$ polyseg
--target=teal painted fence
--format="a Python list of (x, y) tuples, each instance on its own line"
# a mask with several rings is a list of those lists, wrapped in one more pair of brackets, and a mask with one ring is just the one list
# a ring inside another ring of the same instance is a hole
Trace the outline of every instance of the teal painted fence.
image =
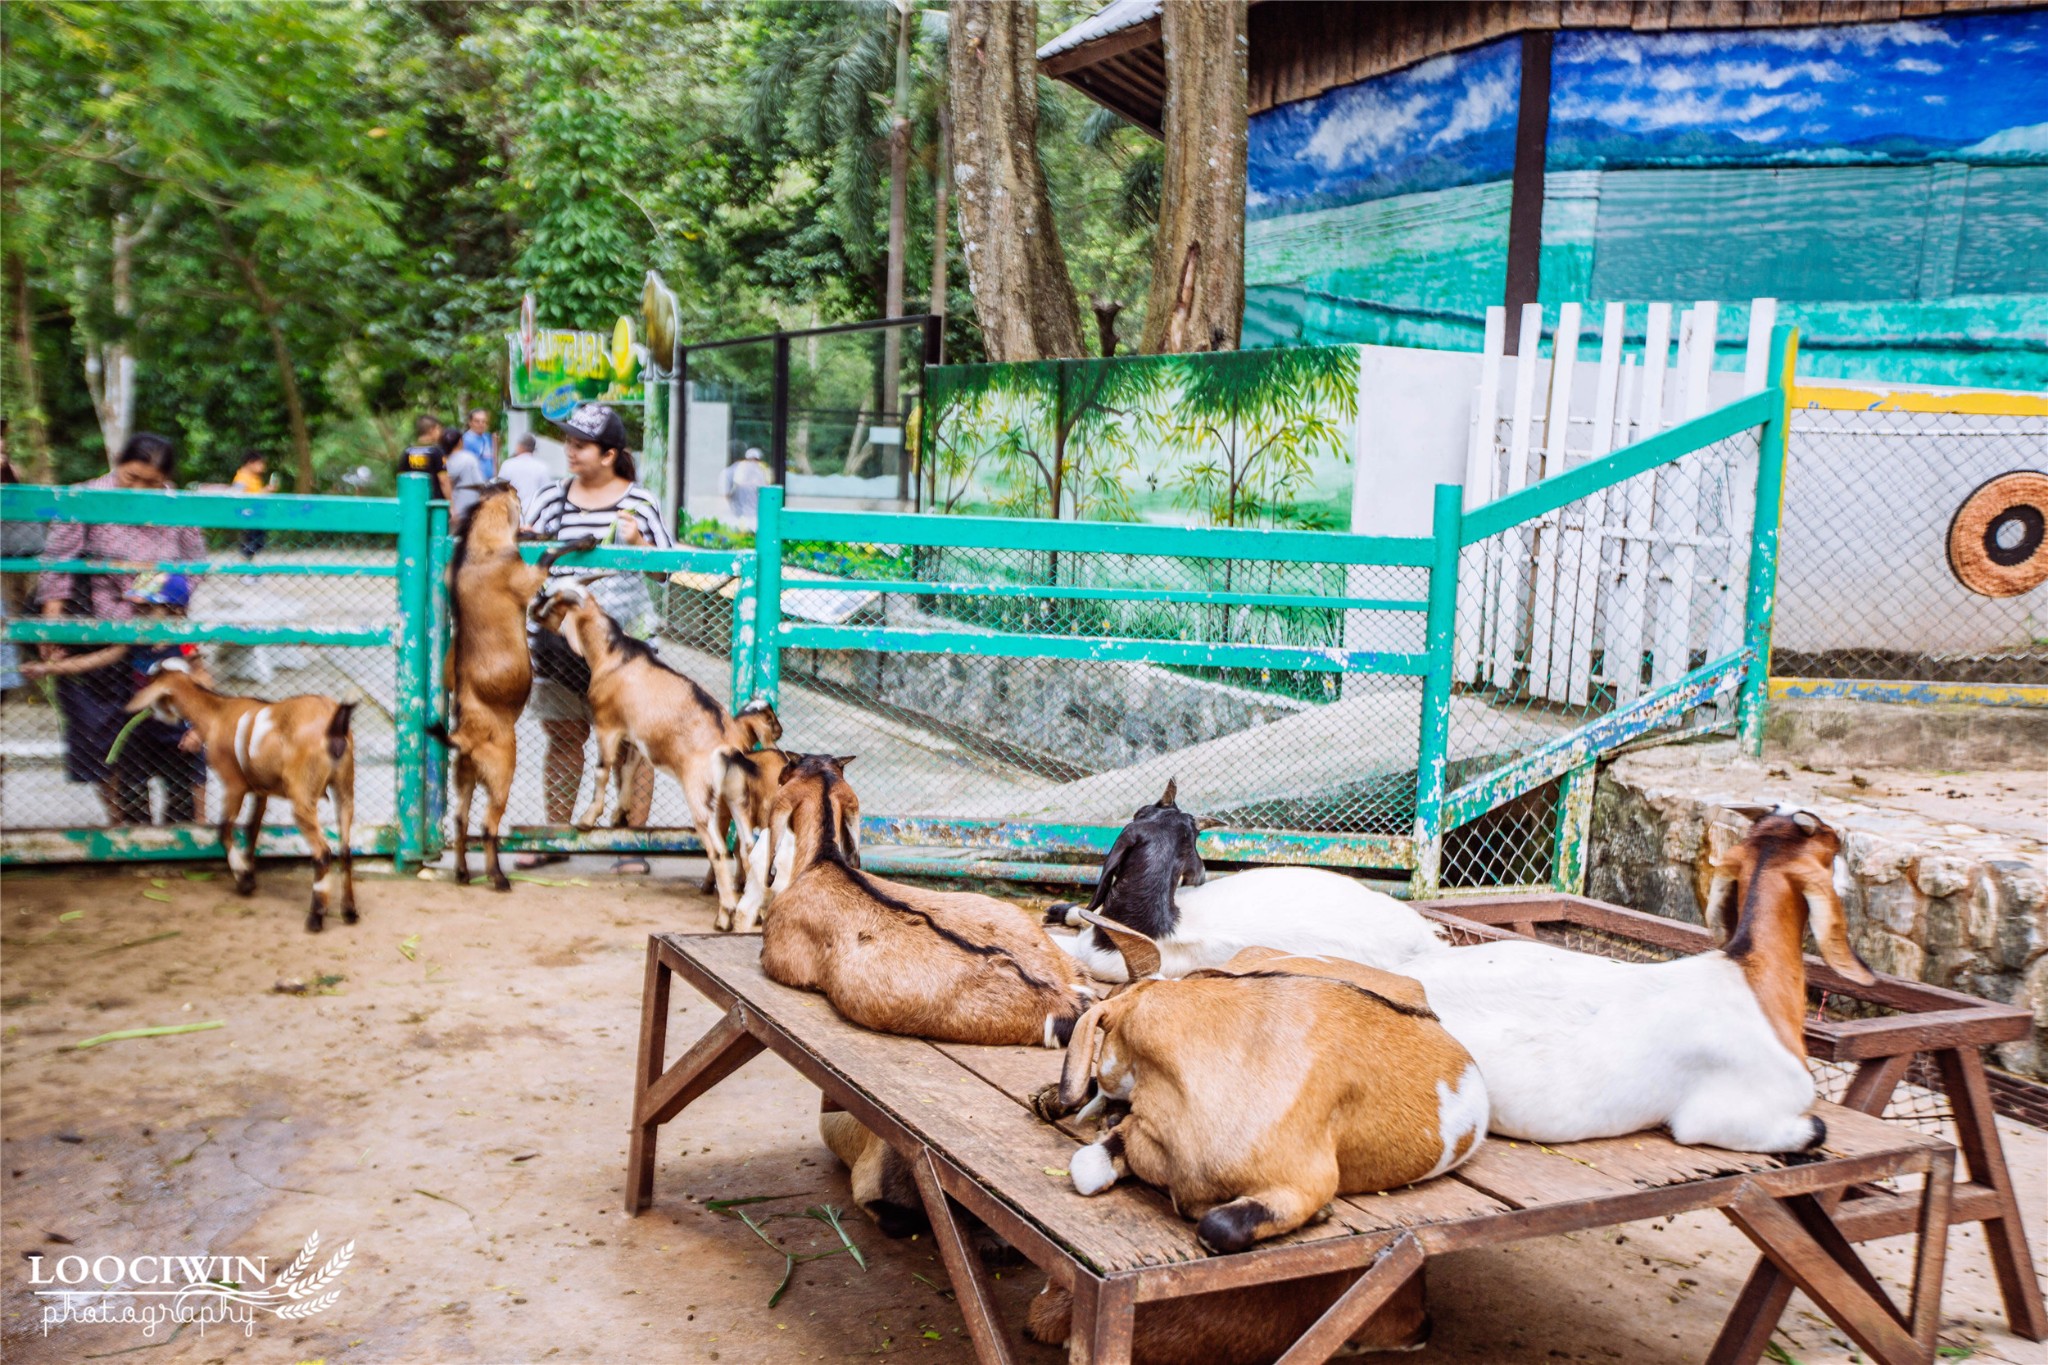
[[(1418, 699), (1398, 738), (1406, 789), (1383, 808), (1403, 812), (1405, 827), (1329, 829), (1244, 817), (1202, 834), (1203, 855), (1221, 861), (1280, 861), (1376, 869), (1402, 875), (1422, 894), (1441, 885), (1446, 837), (1509, 806), (1554, 789), (1540, 832), (1553, 882), (1574, 888), (1581, 874), (1591, 765), (1619, 745), (1683, 720), (1704, 702), (1737, 691), (1741, 737), (1754, 749), (1762, 731), (1792, 337), (1777, 337), (1778, 379), (1769, 389), (1482, 507), (1466, 510), (1458, 486), (1439, 486), (1429, 535), (1409, 537), (791, 509), (777, 488), (763, 489), (755, 544), (742, 549), (599, 549), (575, 558), (579, 570), (707, 576), (730, 594), (730, 697), (776, 701), (799, 752), (823, 747), (792, 723), (791, 687), (819, 697), (824, 656), (883, 664), (925, 658), (955, 669), (1150, 667), (1156, 674), (1230, 691), (1236, 680), (1286, 673), (1369, 698), (1387, 687)], [(1474, 768), (1451, 755), (1453, 707), (1471, 702), (1455, 671), (1460, 554), (1489, 537), (1538, 523), (1567, 505), (1751, 430), (1760, 435), (1743, 643), (1733, 655), (1705, 661), (1678, 681)], [(361, 570), (396, 593), (389, 629), (183, 622), (8, 621), (7, 637), (21, 642), (101, 640), (376, 645), (391, 650), (396, 673), (394, 822), (359, 830), (359, 846), (412, 864), (437, 856), (446, 839), (442, 749), (431, 733), (446, 711), (438, 679), (446, 632), (446, 508), (428, 501), (425, 479), (407, 476), (397, 499), (242, 498), (7, 487), (0, 498), (7, 519), (71, 519), (396, 536), (395, 564)], [(877, 802), (864, 811), (864, 834), (879, 867), (914, 866), (887, 845), (992, 851), (973, 866), (1022, 876), (1049, 862), (1100, 857), (1121, 822), (995, 815), (918, 813)], [(193, 830), (6, 830), (6, 861), (194, 856), (211, 842)], [(694, 852), (695, 837), (675, 827), (594, 831), (531, 822), (509, 830), (508, 848)], [(1150, 563), (1152, 576), (1085, 574), (1077, 565)], [(816, 609), (818, 595), (853, 595), (869, 606), (837, 614)], [(1324, 623), (1321, 644), (1277, 639), (1304, 619)], [(1130, 621), (1207, 620), (1173, 638)], [(265, 566), (207, 563), (203, 571), (262, 576)], [(351, 567), (311, 560), (278, 571), (324, 574)], [(817, 573), (822, 544), (844, 571)], [(1281, 750), (1261, 759), (1282, 766), (1295, 757)], [(291, 850), (275, 833), (265, 851)]]

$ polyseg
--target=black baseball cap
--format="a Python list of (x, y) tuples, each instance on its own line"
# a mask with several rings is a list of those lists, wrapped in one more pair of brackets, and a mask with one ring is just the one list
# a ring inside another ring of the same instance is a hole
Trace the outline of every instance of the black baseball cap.
[(609, 406), (592, 403), (581, 405), (565, 420), (557, 424), (566, 438), (592, 441), (601, 449), (626, 449), (628, 444), (625, 426), (619, 415)]

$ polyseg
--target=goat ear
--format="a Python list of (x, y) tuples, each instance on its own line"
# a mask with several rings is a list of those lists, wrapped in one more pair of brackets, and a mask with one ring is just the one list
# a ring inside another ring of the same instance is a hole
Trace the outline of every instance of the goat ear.
[(1159, 975), (1164, 964), (1157, 943), (1148, 936), (1089, 910), (1082, 910), (1079, 916), (1110, 940), (1124, 961), (1129, 979), (1134, 982)]
[(1057, 1093), (1058, 1102), (1063, 1114), (1071, 1114), (1085, 1105), (1094, 1081), (1096, 1058), (1108, 1022), (1106, 1012), (1113, 1002), (1106, 1001), (1087, 1010), (1076, 1024), (1069, 1041)]
[(1198, 832), (1224, 827), (1227, 822), (1217, 817), (1198, 817), (1195, 821), (1195, 826)]
[(1177, 790), (1177, 776), (1170, 778), (1158, 805), (1173, 806), (1176, 800)]
[(777, 780), (777, 786), (786, 785), (795, 773), (797, 766), (806, 755), (789, 752), (786, 756), (787, 760), (778, 775)]
[(1704, 909), (1704, 919), (1707, 926), (1724, 943), (1734, 934), (1737, 923), (1739, 881), (1733, 871), (1717, 869), (1710, 887)]
[(1795, 813), (1792, 817), (1794, 823), (1801, 833), (1810, 836), (1817, 834), (1826, 827), (1819, 817), (1809, 811), (1802, 810)]
[(842, 770), (852, 762), (855, 761), (856, 755), (843, 755), (841, 756), (835, 756), (832, 761)]
[(1773, 805), (1749, 804), (1729, 804), (1721, 808), (1755, 822), (1756, 821), (1774, 813), (1777, 808)]
[(580, 630), (573, 626), (558, 633), (566, 643), (571, 652), (578, 658), (586, 657)]
[(1812, 933), (1823, 960), (1840, 975), (1859, 985), (1870, 985), (1876, 981), (1876, 976), (1855, 951), (1849, 940), (1845, 912), (1831, 879), (1823, 876), (1806, 876), (1800, 880)]

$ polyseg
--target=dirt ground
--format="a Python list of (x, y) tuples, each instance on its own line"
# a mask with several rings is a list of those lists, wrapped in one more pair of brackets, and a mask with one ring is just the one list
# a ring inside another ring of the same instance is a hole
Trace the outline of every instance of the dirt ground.
[[(706, 1200), (783, 1195), (751, 1213), (849, 1205), (845, 1177), (816, 1135), (816, 1092), (771, 1054), (758, 1058), (663, 1131), (653, 1210), (633, 1220), (621, 1213), (621, 1185), (645, 939), (651, 929), (708, 930), (712, 906), (693, 889), (702, 863), (659, 859), (655, 878), (607, 878), (596, 860), (580, 860), (506, 896), (367, 869), (361, 873), (362, 923), (304, 934), (305, 866), (266, 865), (257, 897), (240, 900), (216, 867), (11, 873), (0, 888), (0, 1120), (4, 1120), (0, 1355), (24, 1365), (135, 1353), (140, 1362), (385, 1362), (971, 1360), (971, 1351), (929, 1238), (890, 1243), (855, 1212), (846, 1226), (869, 1260), (865, 1273), (844, 1254), (801, 1264), (779, 1306), (767, 1307), (784, 1262), (738, 1220), (706, 1209)], [(1421, 1360), (1682, 1362), (1702, 1358), (1755, 1253), (1715, 1214), (1443, 1258), (1429, 1272), (1436, 1338)], [(136, 1325), (62, 1323), (46, 1331), (25, 1255), (266, 1255), (272, 1277), (317, 1230), (322, 1256), (354, 1242), (333, 1306), (309, 1318), (143, 1336)], [(1952, 1237), (1943, 1336), (1957, 1358), (2036, 1363), (2048, 1352), (2005, 1334), (1981, 1238), (1974, 1227)], [(2048, 1133), (2003, 1124), (2037, 1250), (2048, 1244)], [(1839, 1334), (1796, 1298), (1778, 1342), (1800, 1362), (1856, 1360)], [(766, 1228), (796, 1252), (840, 1245), (824, 1223), (787, 1217)], [(1001, 1272), (1000, 1308), (1016, 1324), (1043, 1276), (1023, 1265)], [(686, 1042), (714, 1022), (714, 1011), (680, 984), (671, 1038)], [(115, 1029), (219, 1021), (218, 1030), (73, 1047)], [(1911, 1268), (1903, 1242), (1874, 1250), (1874, 1267), (1896, 1294)], [(1064, 1354), (1020, 1343), (1018, 1361), (1046, 1365)], [(282, 981), (310, 983), (309, 994), (277, 993)]]

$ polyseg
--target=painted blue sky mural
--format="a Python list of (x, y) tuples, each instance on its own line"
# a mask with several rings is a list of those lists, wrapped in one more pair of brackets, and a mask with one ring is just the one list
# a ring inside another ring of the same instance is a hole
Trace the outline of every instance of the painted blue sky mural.
[(1507, 178), (1512, 170), (1520, 65), (1520, 40), (1510, 38), (1267, 111), (1249, 120), (1247, 212), (1252, 219)]
[(1595, 30), (1561, 31), (1555, 39), (1547, 170), (1682, 164), (1723, 165), (1890, 163), (1938, 158), (1993, 162), (2048, 162), (2048, 11), (2035, 11), (1848, 27), (1651, 34)]

